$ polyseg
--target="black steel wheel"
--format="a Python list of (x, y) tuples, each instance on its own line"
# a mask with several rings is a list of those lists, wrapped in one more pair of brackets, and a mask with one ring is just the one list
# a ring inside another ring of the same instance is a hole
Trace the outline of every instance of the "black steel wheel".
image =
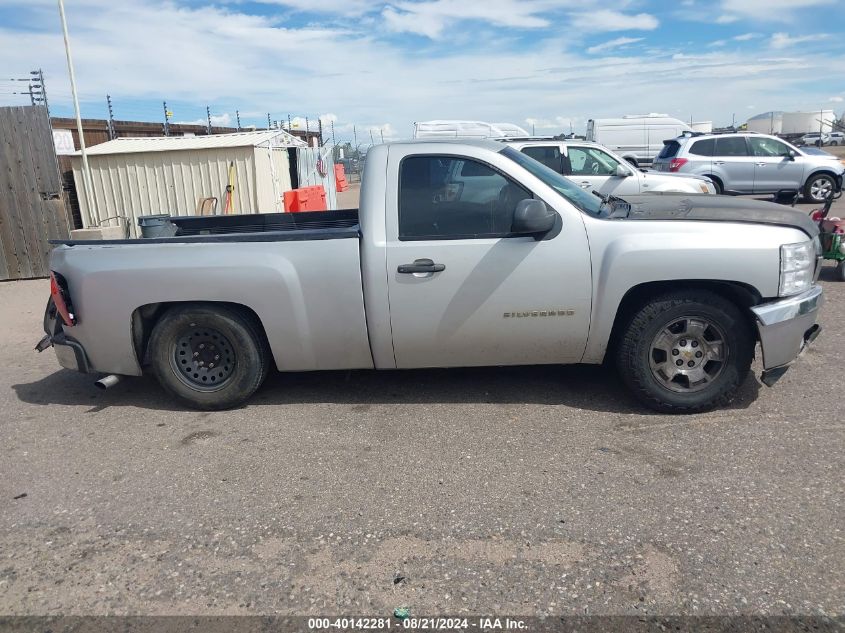
[(153, 370), (164, 389), (189, 406), (201, 409), (226, 409), (245, 402), (260, 386), (268, 371), (270, 354), (259, 325), (253, 316), (233, 307), (217, 304), (183, 304), (170, 309), (161, 317), (153, 330), (149, 344), (149, 356)]

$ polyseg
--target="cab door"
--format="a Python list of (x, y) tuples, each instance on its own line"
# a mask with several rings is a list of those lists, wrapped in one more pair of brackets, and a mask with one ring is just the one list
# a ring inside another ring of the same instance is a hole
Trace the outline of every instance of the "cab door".
[[(437, 154), (423, 152), (415, 146), (391, 146), (386, 181), (399, 183), (399, 187), (388, 187), (386, 200), (385, 242), (388, 297), (395, 364), (399, 368), (557, 363), (578, 362), (582, 356), (588, 333), (591, 298), (591, 268), (585, 228), (579, 213), (564, 201), (544, 200), (568, 208), (570, 214), (562, 217), (559, 230), (539, 240), (509, 233), (517, 202), (537, 196), (529, 184), (523, 184), (505, 174), (524, 171), (530, 184), (541, 182), (508, 158), (486, 151), (473, 155), (474, 148), (455, 147), (465, 153), (452, 153), (445, 144)], [(554, 197), (549, 188), (545, 196)]]
[(750, 154), (746, 136), (725, 136), (716, 137), (714, 153), (711, 160), (712, 172), (722, 180), (724, 190), (745, 193), (752, 193), (754, 188), (755, 166), (756, 158)]
[(596, 147), (586, 146), (568, 145), (567, 150), (570, 173), (566, 175), (577, 184), (588, 191), (597, 191), (604, 195), (619, 195), (640, 193), (640, 180), (631, 171), (631, 165), (623, 166), (628, 176), (617, 176), (617, 168), (622, 164), (606, 152)]

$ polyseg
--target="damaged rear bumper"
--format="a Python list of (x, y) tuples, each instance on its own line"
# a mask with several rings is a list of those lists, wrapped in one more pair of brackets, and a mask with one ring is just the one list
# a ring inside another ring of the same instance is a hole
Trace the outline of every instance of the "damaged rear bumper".
[(823, 292), (820, 286), (813, 286), (810, 290), (795, 296), (756, 306), (751, 309), (756, 318), (762, 351), (764, 369), (761, 379), (764, 384), (771, 386), (786, 372), (790, 365), (820, 333), (821, 327), (816, 323), (818, 311), (823, 303)]

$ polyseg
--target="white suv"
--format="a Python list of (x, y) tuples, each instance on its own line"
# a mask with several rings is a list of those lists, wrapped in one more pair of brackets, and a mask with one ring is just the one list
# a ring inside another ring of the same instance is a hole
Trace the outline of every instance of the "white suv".
[(671, 192), (715, 194), (717, 190), (709, 179), (699, 176), (684, 174), (662, 173), (635, 167), (619, 155), (598, 143), (576, 140), (532, 139), (509, 138), (500, 139), (516, 149), (568, 178), (586, 190), (618, 196), (652, 192)]
[(784, 189), (800, 189), (809, 202), (822, 203), (831, 193), (841, 190), (845, 167), (836, 156), (825, 153), (813, 153), (799, 149), (774, 136), (758, 134), (702, 134), (698, 135), (686, 135), (664, 142), (664, 147), (654, 162), (654, 168), (671, 173), (693, 174), (710, 177), (720, 193), (755, 194), (771, 194)]

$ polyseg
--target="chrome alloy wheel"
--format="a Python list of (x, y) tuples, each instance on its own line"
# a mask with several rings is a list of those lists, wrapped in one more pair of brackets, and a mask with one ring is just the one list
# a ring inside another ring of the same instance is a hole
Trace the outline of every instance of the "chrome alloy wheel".
[(723, 371), (729, 352), (726, 345), (724, 332), (712, 322), (703, 317), (683, 317), (672, 321), (655, 336), (649, 348), (649, 356), (650, 368), (655, 379), (664, 387), (674, 392), (683, 393), (697, 392), (705, 388), (717, 378)]
[(810, 183), (810, 194), (814, 201), (819, 202), (823, 202), (831, 195), (833, 188), (833, 184), (829, 177), (818, 177)]

